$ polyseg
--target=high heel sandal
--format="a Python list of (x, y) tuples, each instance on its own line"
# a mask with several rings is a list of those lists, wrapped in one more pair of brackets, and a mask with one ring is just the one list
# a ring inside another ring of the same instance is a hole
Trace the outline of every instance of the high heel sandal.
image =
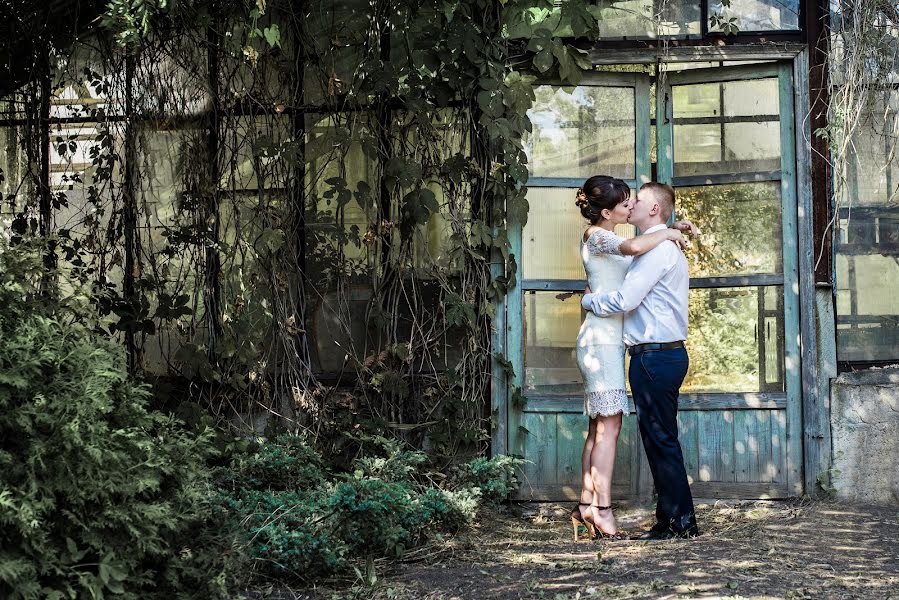
[[(600, 526), (595, 523), (591, 523), (595, 532), (593, 536), (594, 539), (603, 539), (611, 541), (617, 541), (628, 540), (631, 538), (626, 534), (622, 533), (620, 530), (615, 532), (614, 534), (610, 534), (602, 530)], [(595, 506), (597, 511), (606, 510), (611, 510), (612, 506)]]
[(596, 537), (594, 525), (583, 516), (580, 510), (580, 506), (591, 506), (591, 503), (578, 503), (572, 510), (570, 515), (574, 534), (574, 541), (577, 542), (579, 538), (579, 529), (582, 524), (585, 528), (591, 540)]

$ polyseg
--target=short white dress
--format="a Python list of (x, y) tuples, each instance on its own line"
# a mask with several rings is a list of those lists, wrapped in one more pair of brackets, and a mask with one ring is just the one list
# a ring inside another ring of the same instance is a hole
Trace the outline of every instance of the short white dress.
[[(576, 343), (576, 354), (578, 366), (582, 373), (585, 386), (585, 400), (584, 413), (591, 418), (626, 413), (628, 409), (624, 368), (623, 315), (619, 314), (607, 317), (600, 317), (587, 310), (587, 315), (580, 329)], [(632, 259), (620, 254), (620, 247), (624, 239), (610, 231), (600, 228), (581, 243), (581, 254), (588, 282), (593, 293), (607, 293), (620, 288)]]

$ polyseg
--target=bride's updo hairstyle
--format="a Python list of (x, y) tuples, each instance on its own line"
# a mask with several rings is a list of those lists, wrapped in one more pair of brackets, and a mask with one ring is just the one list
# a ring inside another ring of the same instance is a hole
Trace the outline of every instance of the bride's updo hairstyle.
[(593, 225), (598, 224), (603, 218), (600, 211), (607, 209), (612, 210), (619, 204), (628, 200), (630, 196), (630, 188), (624, 181), (609, 176), (599, 175), (587, 179), (582, 188), (578, 189), (576, 195), (576, 204), (579, 208), (583, 217)]

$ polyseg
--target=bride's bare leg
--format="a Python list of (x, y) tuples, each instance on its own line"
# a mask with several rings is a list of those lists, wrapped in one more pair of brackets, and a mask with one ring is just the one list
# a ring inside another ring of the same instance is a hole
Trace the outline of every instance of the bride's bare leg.
[(608, 534), (613, 534), (618, 530), (612, 510), (596, 510), (597, 506), (611, 506), (611, 485), (618, 437), (621, 429), (622, 413), (606, 417), (601, 416), (597, 417), (593, 445), (590, 460), (590, 474), (594, 487), (592, 517), (595, 525)]
[[(589, 504), (593, 503), (594, 489), (594, 483), (591, 474), (591, 463), (596, 434), (597, 419), (590, 419), (589, 424), (588, 433), (582, 453), (582, 488), (580, 496), (580, 503)], [(581, 510), (583, 515), (589, 508), (582, 505)]]

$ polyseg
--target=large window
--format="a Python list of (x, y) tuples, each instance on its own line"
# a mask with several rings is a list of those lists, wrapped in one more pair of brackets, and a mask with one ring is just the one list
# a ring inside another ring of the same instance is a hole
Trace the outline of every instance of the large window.
[(853, 137), (854, 152), (850, 153), (842, 183), (837, 210), (836, 261), (836, 294), (838, 359), (842, 364), (886, 362), (899, 358), (899, 159), (896, 155), (899, 138), (899, 91), (886, 89), (859, 123)]
[(722, 34), (799, 31), (800, 27), (800, 0), (732, 0), (725, 2), (718, 0), (672, 0), (665, 2), (657, 2), (650, 0), (596, 0), (601, 9), (602, 17), (600, 25), (601, 37), (609, 39), (648, 39), (660, 37), (699, 37), (708, 34)]

